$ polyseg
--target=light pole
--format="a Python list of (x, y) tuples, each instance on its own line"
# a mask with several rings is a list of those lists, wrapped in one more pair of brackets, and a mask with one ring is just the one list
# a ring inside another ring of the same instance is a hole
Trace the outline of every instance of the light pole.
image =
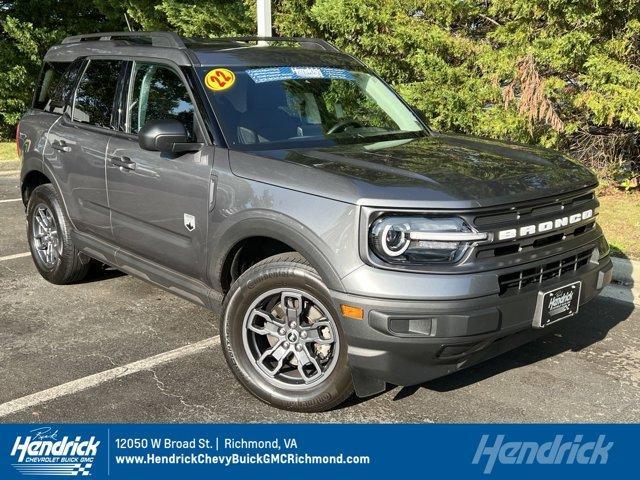
[(271, 0), (257, 0), (257, 28), (259, 37), (272, 37), (271, 5)]

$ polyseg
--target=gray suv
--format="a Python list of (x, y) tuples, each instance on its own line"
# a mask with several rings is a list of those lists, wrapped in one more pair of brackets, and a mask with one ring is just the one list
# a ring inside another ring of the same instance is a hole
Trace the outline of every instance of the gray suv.
[(28, 224), (28, 240), (35, 265), (45, 279), (58, 285), (81, 281), (93, 265), (110, 265), (212, 310), (220, 309), (223, 352), (235, 376), (253, 395), (277, 407), (307, 412), (331, 409), (355, 392), (360, 397), (383, 392), (388, 384), (411, 385), (446, 375), (529, 341), (575, 313), (610, 281), (612, 268), (607, 243), (597, 222), (596, 178), (588, 170), (553, 151), (431, 131), (418, 114), (364, 64), (324, 41), (305, 38), (254, 38), (187, 39), (168, 32), (128, 32), (70, 36), (47, 52), (32, 107), (19, 123), (18, 145), (22, 161), (21, 183)]

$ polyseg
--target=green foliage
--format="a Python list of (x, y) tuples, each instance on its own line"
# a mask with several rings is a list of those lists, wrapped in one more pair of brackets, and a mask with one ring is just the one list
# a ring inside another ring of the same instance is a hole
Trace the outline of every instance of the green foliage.
[(0, 0), (0, 62), (7, 67), (0, 71), (0, 138), (13, 138), (16, 123), (30, 104), (44, 54), (48, 48), (68, 35), (103, 31), (126, 30), (125, 12), (135, 30), (175, 30), (184, 35), (212, 37), (224, 35), (251, 33), (254, 25), (253, 15), (244, 3), (237, 1), (231, 2), (223, 0), (194, 0), (187, 2), (175, 0)]
[(178, 0), (165, 0), (155, 7), (157, 11), (162, 13), (171, 29), (177, 31), (186, 36), (207, 37), (212, 37), (228, 35), (236, 35), (251, 31), (254, 23), (245, 6), (242, 2), (231, 2), (204, 0), (186, 3)]
[(289, 35), (315, 34), (331, 41), (362, 59), (398, 89), (409, 102), (422, 110), (434, 128), (531, 143), (563, 149), (587, 164), (627, 184), (640, 175), (637, 159), (640, 154), (640, 0), (516, 0), (472, 1), (444, 0), (287, 0), (278, 3), (275, 22), (279, 33)]
[(90, 0), (16, 0), (14, 1), (2, 1), (0, 5), (0, 63), (6, 67), (0, 71), (0, 137), (13, 137), (16, 122), (30, 104), (43, 55), (50, 46), (70, 34), (99, 30), (120, 29), (124, 20), (117, 11), (110, 8), (98, 9), (98, 3)]
[[(640, 0), (274, 0), (274, 29), (280, 35), (323, 37), (363, 60), (426, 115), (434, 128), (531, 143), (562, 149), (589, 165), (628, 185), (637, 180), (640, 139)], [(255, 0), (83, 0), (16, 0), (2, 3), (0, 10), (0, 55), (6, 68), (0, 74), (0, 126), (7, 135), (28, 104), (41, 56), (49, 46), (67, 34), (125, 28), (125, 11), (136, 29), (173, 29), (184, 35), (209, 37), (254, 33)]]

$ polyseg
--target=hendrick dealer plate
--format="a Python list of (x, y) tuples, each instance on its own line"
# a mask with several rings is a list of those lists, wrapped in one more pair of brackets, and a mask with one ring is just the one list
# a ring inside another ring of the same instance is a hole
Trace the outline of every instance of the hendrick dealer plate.
[(553, 323), (574, 315), (578, 312), (581, 288), (581, 282), (579, 281), (549, 291), (539, 292), (533, 322), (533, 328), (543, 328)]

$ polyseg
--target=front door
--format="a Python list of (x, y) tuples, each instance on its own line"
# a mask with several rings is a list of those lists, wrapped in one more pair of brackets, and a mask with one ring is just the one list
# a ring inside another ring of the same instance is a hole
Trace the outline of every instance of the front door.
[(114, 135), (108, 144), (106, 169), (108, 194), (113, 234), (118, 246), (130, 252), (181, 273), (202, 279), (205, 271), (205, 245), (208, 223), (210, 181), (213, 147), (207, 147), (196, 153), (172, 154), (142, 150), (138, 143), (137, 134), (147, 121), (161, 119), (177, 119), (184, 124), (192, 141), (201, 140), (202, 135), (195, 112), (193, 99), (179, 70), (168, 64), (133, 62), (126, 96), (124, 134)]

